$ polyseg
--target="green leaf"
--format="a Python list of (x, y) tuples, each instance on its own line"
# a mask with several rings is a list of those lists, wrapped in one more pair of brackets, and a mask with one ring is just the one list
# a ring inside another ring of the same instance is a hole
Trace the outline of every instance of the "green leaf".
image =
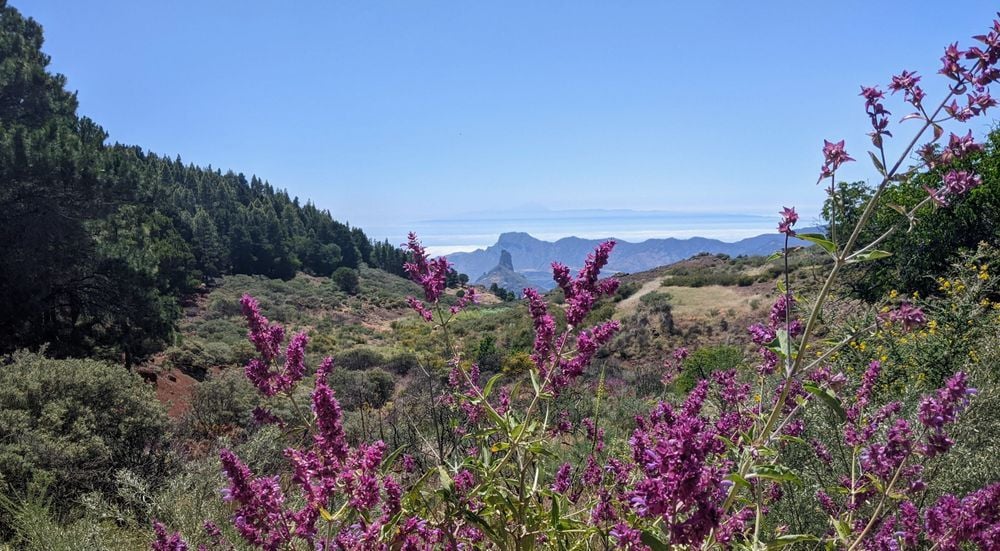
[(851, 257), (848, 262), (853, 263), (875, 260), (892, 256), (892, 253), (881, 250), (872, 250), (861, 254), (857, 254)]
[(483, 398), (488, 398), (491, 392), (493, 387), (498, 380), (502, 377), (503, 373), (499, 373), (490, 378), (490, 379), (485, 386), (482, 392)]
[(822, 541), (815, 536), (810, 534), (788, 534), (786, 535), (778, 536), (773, 541), (768, 543), (767, 549), (776, 549), (790, 545), (807, 542), (814, 543)]
[(874, 152), (868, 151), (870, 157), (875, 167), (878, 171), (883, 177), (887, 174), (884, 166), (877, 156)]
[(658, 537), (648, 530), (643, 530), (641, 533), (641, 542), (649, 547), (654, 551), (669, 551), (669, 549)]
[(454, 483), (452, 478), (444, 467), (445, 466), (438, 465), (439, 476), (440, 482), (442, 487), (452, 491), (454, 487)]
[(530, 443), (527, 447), (528, 451), (537, 455), (543, 456), (551, 458), (557, 458), (557, 456), (550, 450), (546, 447), (545, 442), (539, 441)]
[(803, 438), (787, 435), (781, 435), (776, 438), (782, 441), (790, 442), (803, 445), (809, 445)]
[(770, 480), (778, 482), (784, 482), (801, 483), (800, 477), (788, 467), (781, 465), (764, 464), (756, 467), (754, 471), (748, 474), (747, 478), (754, 478)]
[(400, 446), (384, 459), (381, 465), (380, 469), (381, 473), (385, 474), (393, 465), (395, 461), (401, 453), (405, 450), (405, 446)]
[(732, 473), (725, 478), (732, 481), (738, 487), (749, 487), (750, 483), (743, 477), (738, 473)]
[(785, 329), (779, 329), (776, 333), (776, 338), (769, 347), (771, 350), (783, 358), (788, 356), (790, 354), (791, 358), (796, 358), (798, 351), (798, 344), (795, 340), (790, 340)]
[(550, 511), (550, 524), (558, 530), (560, 515), (559, 499), (558, 496), (552, 496), (552, 507)]
[(832, 390), (828, 388), (824, 388), (820, 387), (814, 383), (803, 383), (803, 388), (807, 391), (821, 399), (837, 416), (841, 422), (846, 421), (846, 414), (840, 400)]
[(503, 541), (496, 533), (490, 525), (478, 514), (466, 508), (463, 508), (462, 513), (465, 518), (475, 523), (486, 532), (489, 538), (494, 542), (499, 543)]
[(773, 253), (765, 259), (765, 263), (768, 263), (772, 261), (782, 257), (784, 254), (784, 250), (780, 250)]
[(506, 424), (501, 416), (496, 412), (494, 408), (490, 407), (486, 407), (485, 410), (487, 414), (495, 424), (496, 426), (505, 428)]
[(532, 367), (529, 371), (531, 382), (536, 395), (538, 395), (541, 393), (541, 389), (540, 384), (537, 377), (537, 371)]
[(841, 541), (846, 543), (849, 542), (852, 531), (848, 523), (842, 520), (837, 519), (833, 520), (833, 524), (838, 537)]
[(804, 233), (799, 233), (794, 236), (798, 238), (818, 245), (829, 253), (832, 254), (836, 254), (837, 248), (836, 244), (828, 240), (822, 234)]

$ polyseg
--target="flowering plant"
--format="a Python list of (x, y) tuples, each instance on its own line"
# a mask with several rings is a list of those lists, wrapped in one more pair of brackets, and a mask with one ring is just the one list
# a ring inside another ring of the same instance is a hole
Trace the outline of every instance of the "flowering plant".
[[(961, 496), (928, 497), (926, 473), (954, 444), (949, 430), (977, 395), (966, 374), (959, 371), (909, 409), (901, 401), (880, 401), (881, 361), (870, 361), (857, 381), (833, 368), (832, 358), (861, 336), (888, 325), (903, 333), (920, 329), (929, 320), (919, 307), (903, 301), (843, 336), (824, 322), (828, 298), (845, 266), (888, 256), (877, 247), (931, 208), (947, 208), (981, 184), (979, 176), (948, 166), (978, 148), (971, 135), (951, 134), (943, 144), (944, 123), (964, 123), (997, 105), (988, 88), (1000, 75), (1000, 21), (976, 39), (980, 44), (961, 51), (955, 43), (946, 48), (940, 72), (949, 82), (942, 101), (932, 108), (916, 74), (906, 71), (892, 78), (887, 88), (913, 110), (899, 124), (916, 124), (915, 132), (895, 162), (889, 164), (884, 143), (893, 136), (883, 89), (863, 86), (861, 93), (871, 124), (872, 161), (880, 182), (853, 227), (837, 228), (835, 212), (827, 234), (795, 233), (796, 209), (784, 208), (778, 230), (785, 235), (785, 277), (766, 321), (749, 327), (749, 337), (760, 358), (755, 370), (720, 370), (701, 382), (679, 403), (659, 400), (637, 418), (628, 442), (607, 441), (597, 413), (581, 420), (576, 430), (558, 398), (579, 381), (598, 351), (620, 328), (615, 320), (584, 326), (597, 300), (616, 291), (617, 281), (599, 277), (616, 243), (599, 245), (575, 276), (563, 264), (553, 263), (553, 278), (566, 300), (559, 313), (535, 290), (524, 291), (534, 333), (530, 367), (523, 378), (499, 374), (483, 382), (478, 366), (465, 360), (449, 332), (450, 321), (476, 300), (472, 288), (449, 307), (444, 300), (448, 261), (430, 258), (412, 233), (407, 244), (412, 259), (405, 269), (424, 290), (424, 300), (411, 298), (408, 303), (441, 334), (450, 366), (446, 388), (435, 405), (455, 413), (454, 446), (389, 451), (382, 442), (347, 444), (339, 404), (325, 379), (333, 367), (329, 357), (317, 367), (310, 414), (297, 407), (291, 390), (305, 377), (306, 334), (296, 334), (281, 355), (284, 331), (263, 317), (255, 300), (245, 295), (243, 305), (258, 356), (247, 365), (246, 374), (263, 395), (292, 401), (308, 437), (284, 452), (291, 466), (291, 477), (255, 476), (231, 450), (220, 452), (236, 531), (249, 545), (265, 549), (445, 549), (622, 548), (626, 549), (773, 548), (791, 545), (849, 549), (959, 549), (963, 545), (1000, 549), (1000, 482)], [(802, 484), (803, 472), (790, 455), (805, 448), (818, 464), (822, 486), (814, 497), (827, 522), (822, 530), (797, 534), (767, 522), (768, 511), (780, 504), (788, 487)], [(932, 171), (942, 178), (913, 209), (899, 209), (899, 224), (864, 244), (860, 236), (889, 185)], [(786, 275), (792, 237), (811, 242), (833, 258), (825, 279), (814, 297), (797, 296)], [(828, 179), (833, 196), (837, 169), (852, 159), (844, 141), (825, 141), (820, 181)], [(834, 426), (825, 439), (805, 439), (809, 411), (827, 410)], [(184, 541), (157, 525), (154, 549), (186, 549)], [(668, 384), (687, 354), (680, 348), (665, 365), (664, 381)], [(566, 461), (566, 442), (585, 442), (587, 452), (577, 461)], [(422, 455), (431, 468), (420, 471), (412, 454)], [(919, 163), (903, 168), (912, 151), (919, 154)]]

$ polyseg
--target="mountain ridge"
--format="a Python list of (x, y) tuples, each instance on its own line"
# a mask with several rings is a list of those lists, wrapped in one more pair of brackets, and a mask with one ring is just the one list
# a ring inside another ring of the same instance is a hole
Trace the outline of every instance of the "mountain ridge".
[[(634, 273), (677, 262), (703, 252), (736, 256), (768, 255), (783, 247), (785, 236), (779, 233), (763, 234), (732, 242), (702, 237), (680, 238), (653, 238), (636, 243), (610, 237), (603, 239), (588, 239), (570, 236), (553, 241), (545, 241), (534, 237), (526, 232), (506, 232), (499, 235), (496, 243), (484, 249), (454, 253), (446, 257), (457, 271), (468, 274), (472, 280), (478, 280), (499, 264), (504, 250), (516, 260), (517, 272), (539, 287), (549, 289), (553, 287), (550, 266), (555, 261), (566, 263), (572, 270), (581, 267), (582, 261), (599, 243), (614, 238), (617, 244), (606, 268), (607, 272)], [(803, 232), (821, 231), (821, 228), (806, 228)], [(810, 244), (795, 239), (796, 246)]]

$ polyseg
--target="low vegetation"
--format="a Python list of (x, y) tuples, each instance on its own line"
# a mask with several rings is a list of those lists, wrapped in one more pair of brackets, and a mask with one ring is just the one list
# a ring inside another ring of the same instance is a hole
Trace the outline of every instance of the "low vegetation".
[[(874, 147), (875, 188), (837, 182), (837, 168), (853, 160), (843, 142), (825, 142), (820, 181), (829, 185), (826, 234), (796, 234), (798, 213), (785, 207), (777, 226), (787, 245), (772, 258), (702, 255), (645, 273), (601, 278), (615, 242), (600, 244), (577, 274), (554, 263), (555, 291), (544, 295), (526, 288), (523, 300), (472, 286), (411, 236), (406, 250), (379, 243), (254, 178), (199, 169), (123, 146), (105, 146), (101, 128), (78, 116), (61, 77), (47, 73), (40, 27), (0, 1), (0, 89), (20, 101), (0, 102), (0, 153), (16, 162), (0, 164), (0, 171), (19, 191), (48, 190), (60, 182), (71, 195), (97, 199), (134, 173), (137, 186), (106, 211), (39, 193), (24, 205), (0, 193), (27, 228), (37, 227), (32, 208), (59, 215), (54, 233), (17, 237), (3, 260), (0, 375), (0, 541), (4, 549), (420, 549), (1000, 549), (1000, 353), (997, 231), (987, 217), (1000, 196), (1000, 132), (984, 144), (937, 128), (965, 122), (996, 106), (986, 87), (1000, 75), (1000, 21), (969, 50), (947, 47), (941, 71), (949, 80), (938, 109), (927, 109), (916, 75), (903, 71), (888, 86), (911, 111), (917, 151), (903, 147), (898, 165), (885, 164), (888, 120), (881, 89), (862, 88)], [(53, 303), (44, 292), (56, 287), (66, 291)], [(23, 290), (30, 301), (8, 300)]]

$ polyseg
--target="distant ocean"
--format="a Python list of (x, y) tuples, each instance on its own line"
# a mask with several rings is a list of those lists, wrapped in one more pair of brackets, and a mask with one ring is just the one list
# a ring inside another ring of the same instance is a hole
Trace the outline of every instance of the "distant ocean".
[(568, 211), (547, 211), (469, 214), (450, 219), (426, 220), (388, 225), (369, 225), (362, 227), (369, 236), (380, 240), (388, 238), (391, 243), (403, 244), (409, 231), (415, 231), (431, 254), (439, 255), (476, 250), (495, 244), (500, 234), (508, 232), (525, 232), (541, 240), (552, 241), (571, 236), (590, 239), (612, 237), (631, 242), (639, 242), (652, 238), (676, 238), (705, 237), (731, 242), (761, 234), (775, 232), (778, 216), (713, 213), (680, 213), (656, 211), (603, 210), (572, 210)]

